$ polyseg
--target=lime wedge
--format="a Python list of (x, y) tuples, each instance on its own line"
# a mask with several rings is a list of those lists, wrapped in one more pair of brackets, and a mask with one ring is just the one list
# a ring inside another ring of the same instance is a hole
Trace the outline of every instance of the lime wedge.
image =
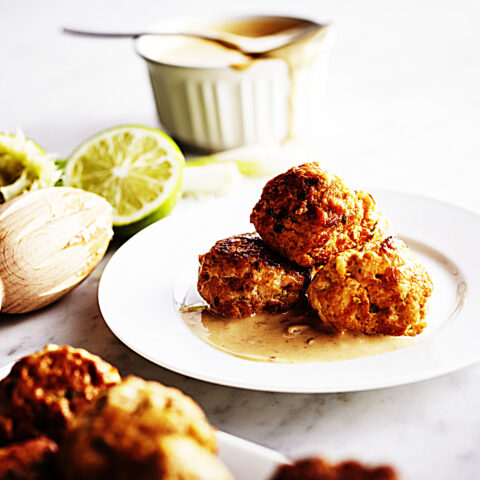
[(190, 165), (191, 161), (187, 161), (184, 171), (182, 190), (183, 197), (200, 199), (209, 196), (218, 196), (225, 195), (235, 189), (241, 182), (243, 178), (236, 163), (232, 162), (228, 162), (214, 163), (196, 166), (197, 165)]
[(195, 158), (187, 161), (187, 167), (200, 167), (214, 164), (235, 163), (242, 175), (250, 177), (263, 177), (276, 175), (296, 165), (313, 161), (318, 160), (318, 148), (312, 148), (307, 145), (301, 144), (294, 141), (289, 141), (282, 144), (254, 144)]
[(27, 191), (54, 186), (60, 176), (60, 171), (56, 168), (54, 157), (48, 154), (37, 144), (33, 141), (25, 137), (21, 131), (14, 135), (6, 133), (0, 133), (0, 203), (7, 201)]
[(163, 132), (157, 129), (134, 125), (126, 125), (112, 128), (101, 132), (88, 139), (75, 150), (68, 160), (63, 180), (66, 185), (94, 192), (109, 201), (114, 210), (113, 222), (117, 233), (124, 235), (130, 235), (150, 224), (168, 215), (174, 206), (180, 194), (184, 161), (183, 155), (173, 140)]

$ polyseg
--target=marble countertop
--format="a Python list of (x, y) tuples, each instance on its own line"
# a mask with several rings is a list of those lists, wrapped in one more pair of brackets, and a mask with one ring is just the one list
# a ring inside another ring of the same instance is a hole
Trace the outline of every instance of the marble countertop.
[[(444, 199), (480, 211), (478, 188), (480, 156), (479, 130), (480, 126), (480, 31), (477, 27), (480, 5), (475, 0), (414, 2), (298, 0), (293, 11), (288, 0), (267, 0), (259, 8), (254, 0), (244, 0), (241, 6), (229, 7), (217, 0), (205, 0), (200, 7), (190, 0), (168, 5), (153, 0), (85, 2), (0, 0), (0, 130), (14, 131), (19, 127), (48, 150), (66, 155), (87, 136), (103, 128), (122, 123), (158, 125), (145, 69), (128, 41), (80, 39), (59, 34), (60, 26), (139, 28), (158, 16), (200, 13), (204, 8), (232, 13), (263, 11), (285, 12), (336, 20), (339, 35), (330, 65), (328, 118), (317, 147), (320, 162), (364, 187), (377, 186), (421, 193)], [(0, 366), (53, 342), (84, 347), (106, 358), (125, 374), (133, 373), (180, 388), (200, 403), (211, 422), (220, 429), (296, 457), (317, 453), (334, 460), (353, 457), (370, 462), (389, 462), (397, 467), (405, 479), (477, 479), (480, 466), (480, 364), (442, 377), (400, 387), (361, 392), (334, 394), (287, 394), (256, 392), (213, 385), (170, 372), (143, 359), (118, 341), (105, 324), (97, 306), (97, 285), (108, 256), (91, 276), (72, 293), (47, 309), (27, 315), (0, 315)]]

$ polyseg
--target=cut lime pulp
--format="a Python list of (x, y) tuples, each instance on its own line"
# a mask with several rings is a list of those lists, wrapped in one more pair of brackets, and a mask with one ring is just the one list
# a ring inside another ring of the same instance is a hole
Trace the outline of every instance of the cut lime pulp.
[(126, 125), (112, 128), (98, 133), (81, 144), (72, 154), (67, 162), (64, 179), (66, 185), (94, 192), (108, 200), (114, 209), (114, 225), (118, 233), (129, 235), (168, 215), (174, 206), (180, 194), (184, 161), (183, 155), (173, 140), (163, 132), (157, 129), (134, 125)]
[(0, 133), (0, 203), (7, 201), (27, 191), (54, 186), (60, 175), (60, 173), (55, 164), (53, 156), (48, 154), (35, 142), (25, 137), (21, 131), (14, 135), (6, 133)]

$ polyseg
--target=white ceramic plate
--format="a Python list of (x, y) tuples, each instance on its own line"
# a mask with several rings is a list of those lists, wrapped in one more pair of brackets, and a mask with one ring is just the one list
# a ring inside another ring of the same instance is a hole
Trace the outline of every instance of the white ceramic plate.
[[(280, 453), (221, 431), (217, 431), (218, 450), (218, 454), (236, 480), (269, 480), (278, 466), (285, 463), (289, 463), (289, 459)], [(14, 364), (10, 364), (0, 368), (0, 380), (7, 376)]]
[(363, 390), (404, 384), (438, 376), (466, 366), (480, 359), (479, 337), (480, 292), (480, 216), (463, 208), (421, 196), (385, 191), (374, 191), (374, 195), (379, 206), (391, 219), (400, 236), (415, 250), (432, 276), (435, 286), (427, 319), (428, 326), (413, 345), (394, 352), (347, 361), (301, 364), (276, 364), (250, 361), (226, 354), (208, 345), (194, 335), (179, 317), (178, 307), (185, 303), (192, 303), (199, 298), (195, 288), (199, 254), (206, 252), (218, 239), (254, 230), (249, 223), (249, 214), (258, 197), (245, 193), (242, 198), (219, 199), (172, 215), (142, 231), (123, 245), (114, 255), (106, 267), (99, 286), (99, 304), (105, 321), (117, 337), (140, 355), (164, 367), (188, 376), (215, 383), (256, 390), (288, 392), (338, 392)]

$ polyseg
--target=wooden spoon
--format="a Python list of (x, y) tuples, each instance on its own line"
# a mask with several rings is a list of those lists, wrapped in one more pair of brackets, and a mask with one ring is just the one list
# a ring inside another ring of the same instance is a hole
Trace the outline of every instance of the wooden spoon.
[(2, 313), (24, 313), (41, 308), (57, 300), (75, 287), (88, 276), (102, 258), (113, 235), (112, 224), (112, 209), (109, 203), (98, 195), (78, 189), (63, 187), (55, 187), (26, 193), (3, 204), (0, 208), (0, 309)]

